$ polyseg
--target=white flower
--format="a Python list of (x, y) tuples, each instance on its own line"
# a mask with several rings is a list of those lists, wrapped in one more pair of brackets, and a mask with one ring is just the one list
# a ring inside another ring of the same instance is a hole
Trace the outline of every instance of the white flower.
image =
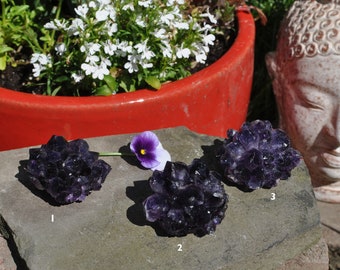
[(151, 68), (154, 66), (152, 65), (154, 64), (150, 63), (144, 61), (141, 61), (139, 64), (144, 68)]
[(215, 16), (209, 13), (209, 8), (208, 8), (206, 13), (203, 13), (199, 16), (202, 17), (208, 17), (211, 23), (216, 24), (217, 22), (216, 18), (214, 17)]
[(83, 5), (80, 5), (76, 8), (74, 9), (77, 15), (82, 16), (80, 17), (86, 18), (86, 15), (89, 9), (87, 5), (85, 4), (81, 4)]
[(67, 28), (67, 24), (66, 20), (62, 19), (64, 20), (53, 19), (55, 20), (49, 22), (44, 25), (44, 28), (54, 30), (66, 30)]
[(97, 6), (95, 2), (96, 1), (90, 1), (88, 5), (90, 8), (96, 8)]
[(176, 54), (177, 57), (180, 58), (189, 58), (190, 56), (191, 51), (187, 48), (183, 48), (181, 45), (181, 48), (178, 48)]
[(116, 19), (116, 12), (115, 8), (111, 5), (106, 5), (105, 7), (105, 11), (106, 10), (109, 12), (109, 16), (111, 20), (115, 21)]
[(91, 55), (93, 55), (100, 50), (101, 44), (97, 43), (89, 42), (91, 43), (86, 43), (80, 47), (80, 51), (83, 52), (87, 52)]
[(32, 68), (33, 76), (35, 77), (39, 77), (41, 73), (41, 71), (45, 70), (47, 68), (39, 64), (35, 63), (34, 65), (33, 63), (33, 70)]
[(57, 26), (56, 25), (53, 21), (49, 21), (51, 22), (46, 23), (44, 26), (45, 29), (58, 30)]
[(110, 36), (111, 36), (118, 31), (118, 27), (117, 23), (112, 23), (114, 22), (107, 21), (105, 27), (107, 32), (106, 34)]
[(35, 77), (39, 77), (41, 72), (41, 71), (46, 70), (47, 67), (50, 63), (51, 65), (51, 57), (44, 54), (34, 53), (33, 53), (31, 58), (30, 60), (33, 65), (33, 76)]
[(110, 13), (106, 10), (98, 10), (96, 13), (96, 17), (97, 21), (104, 21), (108, 18), (109, 14)]
[(110, 66), (111, 66), (111, 62), (108, 58), (104, 57), (101, 58), (101, 62), (100, 66), (104, 67), (105, 65), (105, 67)]
[(90, 64), (84, 63), (81, 65), (81, 69), (84, 70), (86, 75), (90, 75), (97, 69), (97, 65), (93, 64)]
[(189, 30), (189, 24), (186, 22), (176, 22), (172, 25), (176, 28), (179, 29)]
[(124, 57), (128, 54), (132, 53), (133, 48), (132, 47), (132, 46), (126, 41), (119, 42), (118, 40), (117, 46), (117, 50), (116, 54), (119, 56)]
[(140, 58), (140, 56), (133, 54), (128, 56), (128, 61), (130, 62), (125, 63), (124, 68), (127, 69), (129, 73), (138, 72), (138, 67), (137, 63), (139, 62)]
[(162, 15), (161, 14), (160, 21), (163, 23), (169, 26), (171, 25), (171, 23), (174, 19), (174, 15), (170, 13), (166, 13)]
[(88, 55), (85, 60), (85, 62), (90, 63), (92, 65), (97, 64), (95, 63), (99, 62), (100, 58), (96, 55)]
[(43, 65), (48, 65), (46, 64), (50, 63), (51, 59), (50, 57), (44, 54), (34, 53), (33, 52), (31, 59), (31, 63), (39, 63)]
[(204, 45), (203, 43), (195, 43), (197, 44), (193, 44), (193, 45), (195, 49), (193, 52), (195, 56), (196, 61), (203, 64), (205, 63), (207, 59), (207, 55), (209, 51), (209, 47)]
[(203, 63), (205, 63), (207, 59), (207, 55), (204, 53), (200, 52), (198, 53), (194, 53), (195, 55), (195, 60), (199, 63), (205, 64)]
[(157, 30), (152, 33), (155, 37), (161, 39), (165, 39), (167, 37), (166, 34), (166, 30), (163, 28), (161, 28)]
[(66, 50), (66, 46), (65, 43), (60, 43), (55, 46), (55, 50), (58, 56), (59, 54), (60, 56), (63, 55)]
[(122, 10), (126, 11), (126, 10), (130, 9), (128, 10), (134, 11), (135, 10), (134, 7), (133, 3), (129, 3), (125, 5), (122, 7)]
[(162, 51), (163, 57), (170, 58), (171, 60), (172, 56), (172, 51), (171, 47), (169, 43), (163, 43), (164, 47), (162, 47)]
[(97, 1), (101, 7), (102, 6), (103, 6), (111, 4), (111, 0), (97, 0)]
[(114, 44), (109, 40), (105, 41), (103, 44), (104, 52), (107, 54), (111, 56), (114, 55), (114, 54), (117, 50), (117, 45)]
[(141, 15), (138, 15), (135, 21), (137, 25), (138, 25), (144, 28), (146, 27), (146, 23), (144, 19), (143, 19)]
[(207, 34), (209, 35), (204, 35), (203, 37), (203, 41), (205, 44), (206, 45), (214, 45), (215, 37), (215, 35), (211, 34)]
[(71, 76), (72, 79), (73, 77), (74, 82), (79, 83), (84, 77), (84, 75), (79, 73), (72, 73)]
[(185, 2), (185, 0), (168, 0), (166, 5), (170, 7), (170, 6), (174, 6), (175, 4), (176, 3), (180, 5), (183, 5)]
[(135, 45), (134, 48), (138, 50), (136, 51), (141, 54), (141, 59), (145, 59), (149, 60), (153, 57), (155, 56), (154, 52), (153, 52), (148, 48), (147, 44), (147, 40), (146, 40), (141, 43)]
[(152, 0), (146, 0), (144, 1), (138, 1), (138, 5), (143, 7), (147, 7), (146, 8), (151, 6), (152, 2)]
[(81, 19), (77, 18), (76, 18), (74, 19), (73, 19), (71, 24), (68, 29), (68, 34), (71, 35), (77, 36), (78, 35), (85, 30), (85, 26), (83, 21)]
[(106, 58), (102, 58), (99, 66), (97, 66), (96, 70), (92, 73), (92, 77), (95, 79), (98, 78), (99, 80), (103, 80), (104, 76), (104, 75), (108, 75), (110, 73), (108, 68), (107, 67), (107, 66), (111, 66), (111, 61)]

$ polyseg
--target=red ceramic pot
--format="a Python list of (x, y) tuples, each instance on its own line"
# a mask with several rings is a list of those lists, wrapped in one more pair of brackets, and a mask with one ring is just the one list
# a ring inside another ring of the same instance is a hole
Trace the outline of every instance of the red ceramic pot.
[(239, 26), (239, 30), (236, 40), (228, 52), (212, 65), (184, 79), (163, 85), (159, 91), (141, 90), (130, 93), (119, 94), (108, 97), (54, 97), (28, 94), (0, 88), (0, 150), (5, 150), (41, 144), (46, 143), (52, 134), (63, 135), (66, 139), (71, 139), (138, 132), (176, 126), (185, 126), (196, 132), (216, 136), (224, 137), (228, 128), (238, 129), (245, 120), (250, 97), (253, 75), (255, 28), (252, 14), (238, 10), (237, 15)]

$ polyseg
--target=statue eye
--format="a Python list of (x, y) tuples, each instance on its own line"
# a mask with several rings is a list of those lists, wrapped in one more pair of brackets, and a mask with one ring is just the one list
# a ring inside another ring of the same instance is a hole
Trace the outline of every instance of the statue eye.
[(327, 106), (328, 102), (330, 104), (327, 100), (328, 98), (326, 93), (322, 94), (317, 90), (312, 87), (308, 86), (309, 87), (300, 87), (296, 89), (297, 97), (296, 97), (299, 104), (305, 107), (311, 109), (320, 110), (324, 111)]
[(319, 103), (309, 99), (300, 99), (300, 104), (305, 107), (308, 108), (313, 109), (324, 110), (324, 109), (323, 105)]

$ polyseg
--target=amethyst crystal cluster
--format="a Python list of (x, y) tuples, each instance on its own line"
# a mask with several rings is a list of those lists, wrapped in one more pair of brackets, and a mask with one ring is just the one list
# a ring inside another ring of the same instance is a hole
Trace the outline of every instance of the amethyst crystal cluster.
[[(145, 168), (149, 168), (154, 171), (149, 181), (150, 186), (154, 193), (143, 202), (146, 218), (149, 222), (157, 222), (164, 231), (173, 236), (182, 236), (192, 233), (198, 236), (202, 236), (214, 232), (217, 225), (221, 223), (227, 209), (228, 197), (224, 189), (222, 176), (217, 172), (209, 170), (206, 164), (199, 159), (194, 159), (190, 166), (180, 162), (172, 162), (169, 152), (165, 150), (154, 133), (147, 131), (133, 137), (131, 142), (130, 149)], [(228, 179), (237, 185), (252, 190), (260, 188), (270, 188), (277, 185), (279, 180), (284, 180), (290, 177), (292, 169), (297, 166), (300, 160), (300, 154), (290, 146), (290, 142), (286, 134), (281, 129), (273, 129), (269, 121), (257, 121), (244, 123), (239, 131), (228, 130), (227, 137), (218, 151), (218, 162), (223, 170), (224, 178)], [(83, 201), (92, 190), (99, 190), (111, 168), (106, 162), (98, 159), (99, 153), (89, 151), (89, 147), (86, 141), (80, 139), (68, 142), (61, 136), (53, 136), (47, 144), (38, 148), (30, 149), (30, 156), (26, 169), (34, 186), (41, 190), (46, 190), (59, 204), (66, 204), (78, 201)]]
[(48, 143), (38, 148), (33, 148), (29, 150), (29, 160), (25, 170), (29, 173), (31, 181), (36, 188), (40, 190), (46, 190), (59, 204), (68, 204), (77, 201), (83, 201), (86, 196), (90, 194), (92, 190), (100, 190), (103, 182), (112, 168), (104, 161), (98, 159), (99, 153), (89, 151), (89, 147), (86, 141), (81, 139), (68, 142), (61, 136), (52, 136)]
[(224, 217), (227, 206), (228, 198), (221, 181), (221, 176), (217, 173), (209, 170), (203, 162), (196, 158), (189, 166), (180, 162), (167, 162), (164, 171), (155, 171), (149, 181), (151, 188), (155, 193), (149, 197), (143, 202), (147, 220), (151, 222), (157, 222), (169, 235), (176, 236), (183, 236), (189, 233), (192, 233), (198, 236), (202, 236), (214, 232), (218, 223), (219, 225)]
[(270, 188), (276, 186), (280, 179), (285, 180), (289, 178), (291, 174), (291, 170), (297, 166), (300, 160), (300, 155), (297, 151), (290, 147), (290, 141), (286, 134), (281, 129), (273, 129), (270, 121), (263, 121), (257, 120), (252, 122), (243, 124), (239, 132), (232, 130), (228, 130), (227, 134), (228, 136), (224, 141), (222, 146), (218, 154), (220, 163), (224, 171), (224, 176), (239, 186), (243, 186), (248, 189), (253, 190), (260, 188)]

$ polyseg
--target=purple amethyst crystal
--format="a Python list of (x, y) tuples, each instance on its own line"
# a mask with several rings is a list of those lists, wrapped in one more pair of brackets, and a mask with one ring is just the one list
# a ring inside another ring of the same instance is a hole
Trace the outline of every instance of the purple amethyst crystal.
[(26, 168), (25, 168), (29, 175), (31, 183), (39, 190), (44, 190), (54, 198), (57, 203), (64, 204), (68, 204), (77, 201), (83, 201), (86, 196), (90, 194), (92, 190), (100, 190), (103, 182), (112, 168), (104, 161), (98, 159), (99, 153), (89, 151), (89, 147), (86, 141), (81, 139), (68, 142), (61, 136), (52, 136), (48, 143), (38, 148), (33, 148), (29, 150), (29, 159)]
[(260, 188), (270, 188), (276, 186), (280, 179), (285, 180), (289, 178), (291, 174), (291, 170), (299, 164), (300, 160), (300, 156), (299, 152), (292, 148), (288, 137), (285, 132), (279, 129), (273, 129), (271, 123), (268, 121), (257, 120), (252, 122), (247, 122), (243, 124), (239, 132), (232, 130), (228, 130), (227, 135), (228, 135), (218, 153), (220, 163), (224, 171), (224, 176), (236, 184), (247, 188), (253, 190)]
[(221, 177), (218, 173), (209, 170), (201, 160), (195, 159), (189, 166), (180, 162), (167, 162), (164, 171), (155, 171), (149, 181), (150, 186), (154, 193), (143, 202), (147, 220), (151, 222), (157, 222), (164, 230), (168, 234), (174, 236), (184, 236), (190, 233), (201, 236), (214, 232), (217, 224), (220, 224), (225, 214), (227, 207), (228, 197), (221, 181)]

